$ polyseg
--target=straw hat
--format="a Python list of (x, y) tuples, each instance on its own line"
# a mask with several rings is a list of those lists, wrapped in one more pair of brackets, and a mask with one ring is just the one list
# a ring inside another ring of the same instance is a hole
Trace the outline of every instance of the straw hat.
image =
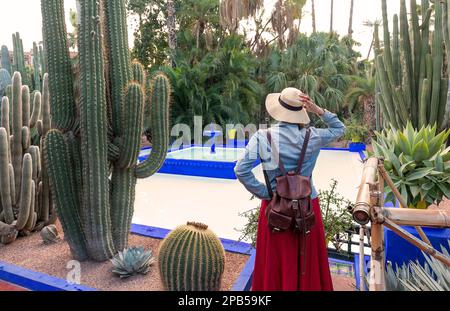
[(303, 103), (300, 99), (300, 95), (303, 95), (303, 92), (295, 88), (286, 88), (280, 93), (269, 94), (266, 99), (266, 108), (268, 112), (275, 120), (280, 121), (297, 124), (310, 124), (310, 119), (307, 112), (303, 107)]

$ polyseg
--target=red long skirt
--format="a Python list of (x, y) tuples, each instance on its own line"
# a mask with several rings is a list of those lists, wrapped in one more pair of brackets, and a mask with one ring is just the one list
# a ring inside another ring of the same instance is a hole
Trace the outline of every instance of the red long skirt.
[[(265, 211), (268, 201), (262, 201), (257, 235), (256, 254), (252, 285), (252, 291), (333, 291), (333, 286), (329, 267), (328, 256), (325, 241), (324, 229), (320, 210), (319, 199), (313, 199), (313, 206), (316, 217), (316, 224), (311, 230), (306, 241), (306, 265), (303, 276), (298, 270), (299, 266), (299, 259), (300, 236), (292, 231), (279, 233), (270, 232), (268, 225)], [(303, 258), (301, 258), (300, 264), (303, 264)]]

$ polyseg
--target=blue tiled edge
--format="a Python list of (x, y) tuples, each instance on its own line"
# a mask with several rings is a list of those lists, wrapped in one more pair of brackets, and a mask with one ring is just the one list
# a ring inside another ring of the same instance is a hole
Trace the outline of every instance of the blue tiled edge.
[(69, 284), (66, 280), (58, 278), (45, 274), (34, 271), (14, 265), (0, 261), (0, 280), (19, 286), (32, 291), (96, 291), (96, 289), (81, 285), (75, 285)]

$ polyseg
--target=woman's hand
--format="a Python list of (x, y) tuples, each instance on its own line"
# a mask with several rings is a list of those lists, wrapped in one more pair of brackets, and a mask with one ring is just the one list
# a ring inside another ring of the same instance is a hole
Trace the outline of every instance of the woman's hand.
[(308, 95), (304, 94), (302, 95), (300, 95), (300, 100), (302, 101), (307, 112), (318, 114), (316, 115), (321, 116), (325, 113), (324, 109), (320, 108), (317, 104), (314, 103)]

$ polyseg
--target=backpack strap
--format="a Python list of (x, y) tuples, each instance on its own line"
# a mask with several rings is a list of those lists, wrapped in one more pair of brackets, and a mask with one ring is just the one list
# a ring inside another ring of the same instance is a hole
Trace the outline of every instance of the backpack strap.
[(269, 131), (268, 129), (267, 134), (268, 143), (271, 148), (272, 157), (273, 155), (278, 156), (278, 162), (279, 168), (283, 176), (286, 176), (287, 174), (284, 164), (281, 159), (281, 156), (277, 149), (276, 144), (272, 144), (272, 136), (270, 130)]
[(300, 175), (302, 170), (302, 168), (306, 153), (310, 138), (311, 133), (311, 129), (309, 128), (307, 128), (307, 129), (303, 145), (298, 163), (297, 167), (296, 174)]

